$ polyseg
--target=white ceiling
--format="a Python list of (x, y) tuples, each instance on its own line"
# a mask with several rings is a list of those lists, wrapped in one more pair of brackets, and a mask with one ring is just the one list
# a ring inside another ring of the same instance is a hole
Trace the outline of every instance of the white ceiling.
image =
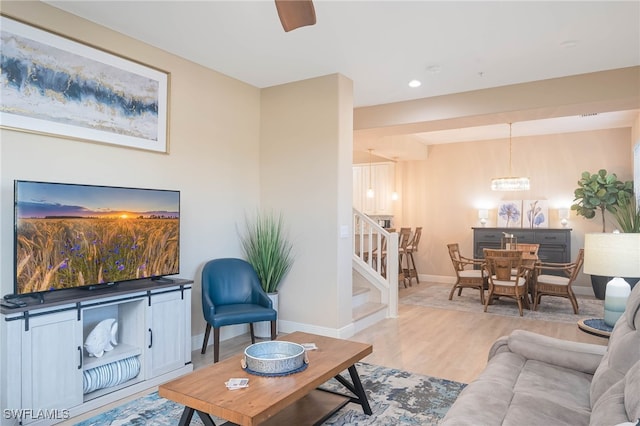
[[(52, 5), (260, 88), (339, 72), (354, 81), (354, 102), (356, 107), (380, 104), (640, 65), (640, 1), (434, 1), (314, 0), (318, 24), (285, 33), (280, 24), (273, 1), (45, 1)], [(418, 135), (427, 144), (508, 136), (508, 125), (434, 132)], [(517, 124), (518, 132), (556, 132), (550, 126), (576, 130), (571, 124), (575, 117)], [(614, 127), (629, 126), (632, 113), (603, 113), (591, 122), (614, 122)], [(415, 90), (407, 86), (410, 79), (419, 79), (424, 84)]]

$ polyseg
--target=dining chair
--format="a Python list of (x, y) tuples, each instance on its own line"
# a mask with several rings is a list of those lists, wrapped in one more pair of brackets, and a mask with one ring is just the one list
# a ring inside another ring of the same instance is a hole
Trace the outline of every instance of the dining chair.
[(464, 257), (460, 254), (459, 245), (458, 243), (447, 244), (449, 253), (457, 278), (449, 294), (449, 300), (451, 300), (456, 289), (458, 289), (458, 296), (460, 296), (463, 288), (472, 288), (480, 291), (480, 300), (483, 305), (485, 301), (484, 291), (487, 286), (487, 277), (483, 267), (484, 260)]
[(513, 298), (517, 301), (520, 316), (523, 316), (523, 304), (528, 308), (527, 283), (530, 269), (522, 264), (522, 259), (523, 253), (519, 250), (502, 250), (484, 249), (485, 262), (484, 267), (487, 274), (489, 286), (489, 291), (484, 303), (484, 312), (487, 312), (488, 305), (494, 298), (502, 296)]
[[(536, 311), (542, 296), (552, 296), (568, 298), (572, 305), (574, 314), (578, 314), (579, 308), (576, 297), (571, 287), (582, 267), (584, 259), (584, 249), (580, 249), (575, 261), (571, 263), (540, 263), (535, 266), (534, 283), (533, 309)], [(552, 271), (563, 272), (564, 276), (553, 275), (548, 273)]]
[(408, 273), (408, 278), (410, 282), (412, 278), (415, 278), (418, 285), (420, 283), (417, 269), (415, 263), (414, 257), (414, 253), (418, 251), (418, 248), (421, 237), (422, 227), (416, 227), (412, 237), (407, 245), (406, 250)]
[(219, 361), (220, 327), (229, 325), (242, 324), (249, 324), (252, 343), (255, 343), (253, 322), (269, 321), (271, 325), (271, 340), (276, 339), (276, 329), (277, 311), (273, 309), (271, 300), (261, 286), (260, 281), (252, 265), (243, 259), (229, 258), (210, 260), (205, 265), (202, 272), (202, 306), (206, 327), (201, 353), (205, 354), (212, 326), (214, 331), (214, 363)]

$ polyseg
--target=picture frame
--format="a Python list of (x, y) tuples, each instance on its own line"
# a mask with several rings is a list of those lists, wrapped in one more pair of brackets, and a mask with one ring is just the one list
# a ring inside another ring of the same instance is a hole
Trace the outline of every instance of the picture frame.
[(0, 100), (0, 127), (15, 130), (63, 137), (71, 139), (96, 142), (167, 153), (168, 141), (169, 73), (4, 16), (0, 16), (0, 34), (2, 46), (2, 61), (0, 85), (3, 94)]
[(497, 226), (500, 228), (521, 228), (522, 224), (522, 200), (506, 200), (508, 201), (503, 201), (499, 204), (497, 214)]
[(522, 223), (524, 228), (549, 228), (548, 200), (523, 200), (523, 219)]

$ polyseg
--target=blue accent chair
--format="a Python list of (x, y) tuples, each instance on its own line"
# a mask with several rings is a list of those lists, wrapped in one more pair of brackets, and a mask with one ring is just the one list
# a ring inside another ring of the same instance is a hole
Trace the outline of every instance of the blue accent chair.
[(276, 339), (276, 326), (277, 312), (273, 309), (271, 300), (261, 287), (260, 281), (252, 265), (242, 259), (230, 258), (224, 258), (208, 261), (205, 265), (202, 272), (202, 302), (203, 314), (207, 324), (201, 353), (205, 354), (212, 326), (214, 330), (214, 363), (219, 361), (220, 326), (249, 323), (252, 343), (255, 343), (253, 322), (270, 321), (271, 325), (271, 340)]

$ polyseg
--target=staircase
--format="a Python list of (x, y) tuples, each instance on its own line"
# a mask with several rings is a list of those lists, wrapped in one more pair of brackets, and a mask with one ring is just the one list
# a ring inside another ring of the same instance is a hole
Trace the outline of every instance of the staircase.
[[(354, 326), (356, 332), (366, 328), (385, 318), (397, 317), (398, 309), (398, 234), (388, 232), (367, 216), (355, 209), (353, 209), (353, 275), (352, 318)], [(386, 262), (380, 262), (381, 253), (381, 247), (386, 247)]]

